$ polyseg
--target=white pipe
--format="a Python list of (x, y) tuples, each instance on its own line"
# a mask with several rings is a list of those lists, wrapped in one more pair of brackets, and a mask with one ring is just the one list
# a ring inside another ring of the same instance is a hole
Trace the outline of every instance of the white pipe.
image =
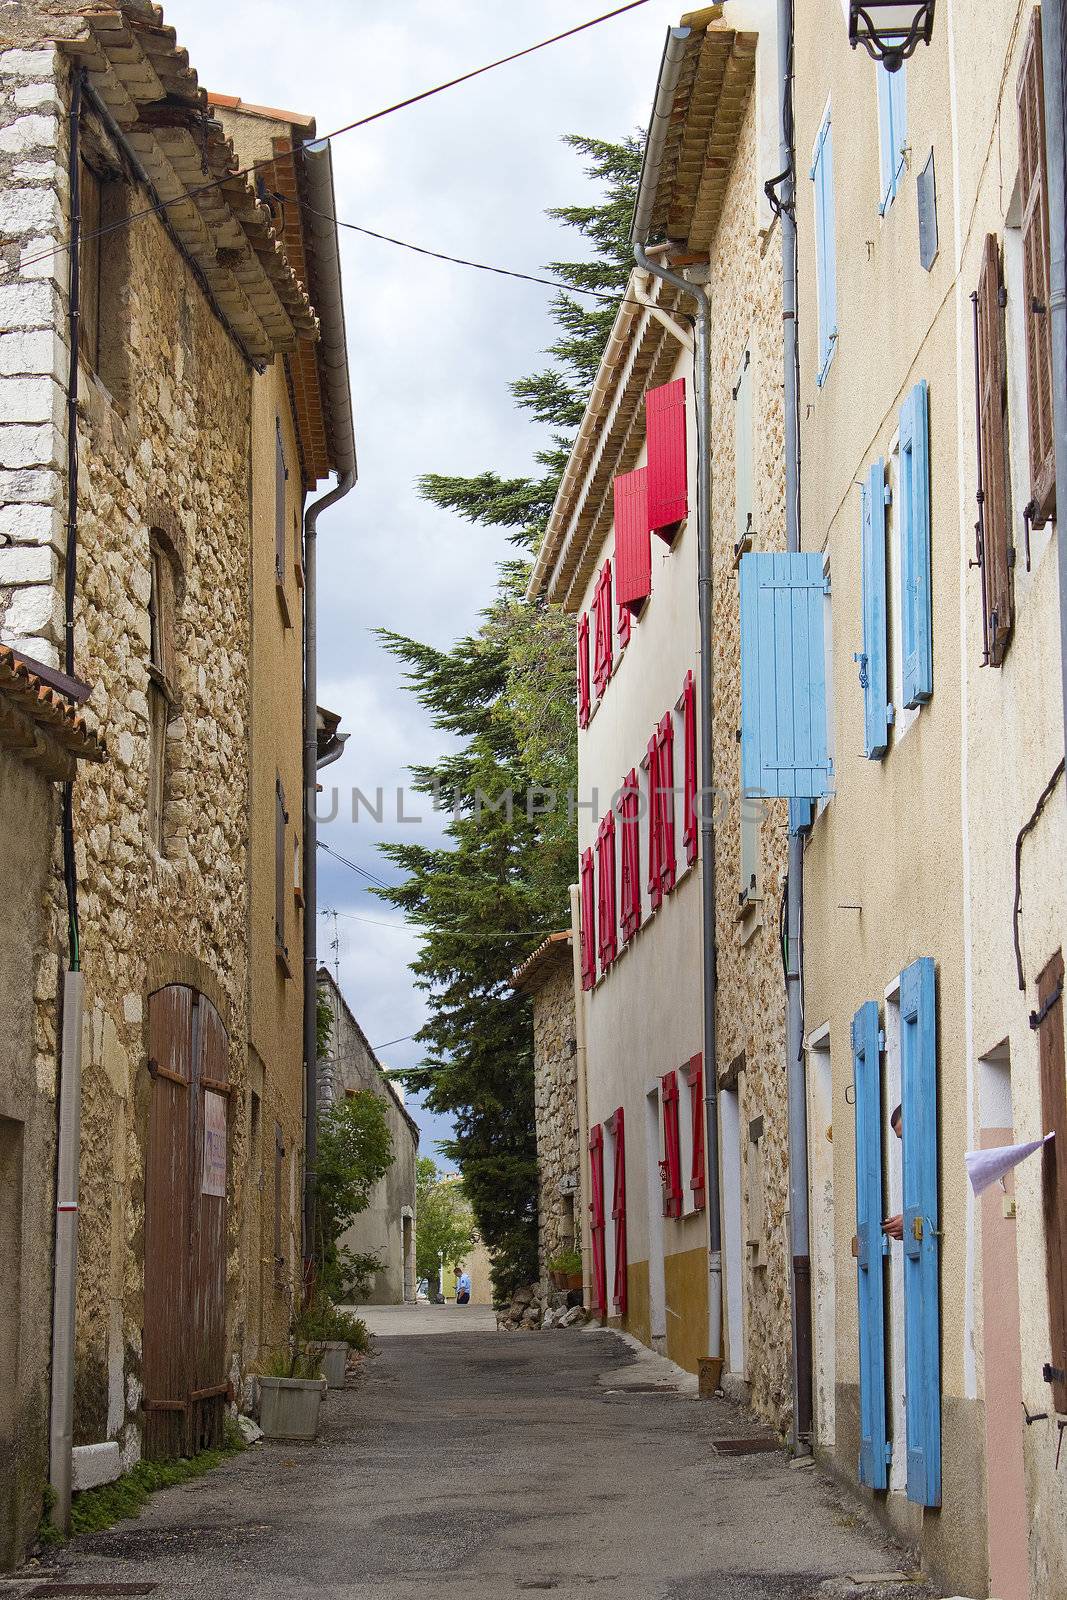
[(51, 1520), (62, 1532), (69, 1532), (71, 1506), (74, 1364), (78, 1238), (81, 1102), (81, 1052), (84, 993), (82, 972), (69, 970), (64, 974), (59, 1096), (52, 1344), (50, 1443), (50, 1482), (56, 1497)]

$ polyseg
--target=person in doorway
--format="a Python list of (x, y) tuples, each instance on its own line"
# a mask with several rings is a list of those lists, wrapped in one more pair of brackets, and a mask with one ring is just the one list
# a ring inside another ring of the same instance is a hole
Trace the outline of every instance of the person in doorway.
[[(884, 1219), (882, 1226), (883, 1233), (891, 1239), (899, 1241), (903, 1240), (903, 1214), (898, 1214)], [(891, 1114), (890, 1125), (898, 1140), (902, 1140), (902, 1106), (898, 1104)]]
[(472, 1285), (470, 1275), (464, 1270), (458, 1274), (456, 1285), (456, 1299), (457, 1305), (465, 1305), (470, 1303)]

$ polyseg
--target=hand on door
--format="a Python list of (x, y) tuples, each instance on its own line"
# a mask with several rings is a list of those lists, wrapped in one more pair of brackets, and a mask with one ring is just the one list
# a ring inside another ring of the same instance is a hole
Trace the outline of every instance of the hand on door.
[(903, 1240), (903, 1216), (898, 1214), (884, 1219), (882, 1226), (882, 1232), (890, 1238), (896, 1240)]

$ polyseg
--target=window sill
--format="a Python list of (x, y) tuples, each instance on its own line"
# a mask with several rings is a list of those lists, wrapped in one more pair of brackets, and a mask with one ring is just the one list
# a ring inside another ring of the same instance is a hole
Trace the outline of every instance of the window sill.
[(289, 960), (287, 948), (280, 945), (276, 944), (275, 951), (277, 965), (287, 980), (291, 980), (293, 976), (292, 968)]
[(303, 561), (297, 558), (294, 562), (294, 574), (298, 588), (302, 590), (305, 586), (305, 574)]

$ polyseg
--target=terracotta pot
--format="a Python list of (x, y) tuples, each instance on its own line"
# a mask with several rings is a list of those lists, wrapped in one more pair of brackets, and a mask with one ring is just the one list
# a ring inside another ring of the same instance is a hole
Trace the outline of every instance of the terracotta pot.
[(570, 1292), (579, 1291), (583, 1290), (583, 1275), (581, 1271), (565, 1275), (565, 1282), (559, 1286)]
[(549, 1276), (552, 1284), (554, 1288), (561, 1291), (567, 1288), (567, 1274), (556, 1270), (551, 1270)]

